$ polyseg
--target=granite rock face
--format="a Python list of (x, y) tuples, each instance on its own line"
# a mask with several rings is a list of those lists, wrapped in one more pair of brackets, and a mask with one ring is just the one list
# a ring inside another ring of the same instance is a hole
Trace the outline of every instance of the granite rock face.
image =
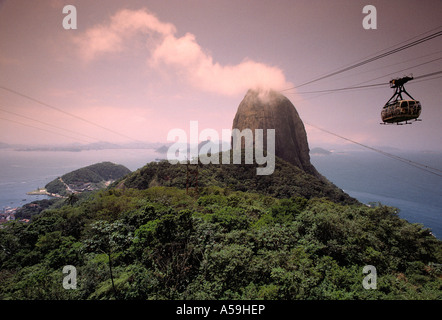
[[(310, 161), (309, 149), (305, 127), (297, 111), (292, 103), (283, 95), (278, 92), (271, 90), (254, 90), (250, 89), (245, 96), (239, 105), (237, 112), (233, 121), (232, 129), (237, 129), (242, 130), (248, 128), (254, 132), (255, 129), (264, 129), (264, 142), (267, 142), (266, 133), (267, 129), (275, 129), (275, 155), (295, 165), (304, 171), (315, 176), (320, 177), (320, 175)], [(264, 150), (267, 145), (264, 144)]]

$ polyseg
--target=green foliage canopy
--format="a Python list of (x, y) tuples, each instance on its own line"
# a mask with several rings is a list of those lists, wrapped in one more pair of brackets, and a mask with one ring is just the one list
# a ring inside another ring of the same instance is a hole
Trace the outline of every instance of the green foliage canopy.
[[(0, 298), (5, 299), (349, 299), (441, 299), (441, 281), (442, 243), (420, 224), (412, 224), (398, 217), (397, 209), (385, 206), (369, 207), (358, 204), (340, 204), (325, 198), (310, 198), (300, 197), (276, 198), (265, 194), (237, 191), (227, 188), (210, 186), (201, 188), (199, 197), (187, 195), (184, 189), (172, 187), (153, 187), (143, 190), (127, 188), (122, 190), (114, 189), (99, 191), (71, 205), (65, 204), (34, 216), (29, 224), (13, 222), (0, 229)], [(62, 267), (68, 264), (76, 266), (78, 273), (78, 290), (66, 290), (62, 288)], [(378, 290), (365, 290), (362, 285), (363, 276), (362, 269), (367, 264), (376, 266), (378, 274)]]

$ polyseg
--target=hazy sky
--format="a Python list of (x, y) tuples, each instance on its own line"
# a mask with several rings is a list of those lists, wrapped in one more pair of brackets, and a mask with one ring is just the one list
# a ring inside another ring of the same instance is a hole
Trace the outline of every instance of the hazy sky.
[[(0, 86), (20, 93), (0, 89), (0, 142), (38, 144), (108, 141), (119, 142), (131, 140), (157, 142), (166, 142), (168, 131), (174, 128), (188, 129), (190, 121), (197, 120), (201, 130), (208, 127), (219, 131), (231, 127), (237, 108), (248, 88), (259, 86), (282, 90), (296, 86), (347, 66), (399, 44), (442, 30), (442, 0), (392, 0), (388, 1), (330, 0), (212, 0), (118, 0), (77, 1), (73, 0), (0, 0)], [(397, 147), (407, 150), (441, 150), (442, 94), (442, 74), (406, 84), (407, 91), (423, 104), (422, 121), (404, 126), (380, 126), (380, 110), (394, 92), (388, 86), (326, 94), (313, 94), (305, 92), (387, 82), (394, 78), (412, 73), (415, 77), (442, 70), (442, 36), (347, 72), (296, 89), (283, 92), (293, 103), (304, 121), (348, 138), (373, 146)], [(325, 146), (347, 142), (306, 125), (310, 146)], [(62, 11), (65, 5), (74, 5), (77, 10), (77, 30), (64, 30), (62, 23), (65, 16)], [(377, 30), (363, 29), (363, 7), (369, 4), (377, 8)], [(57, 109), (26, 99), (23, 94)]]

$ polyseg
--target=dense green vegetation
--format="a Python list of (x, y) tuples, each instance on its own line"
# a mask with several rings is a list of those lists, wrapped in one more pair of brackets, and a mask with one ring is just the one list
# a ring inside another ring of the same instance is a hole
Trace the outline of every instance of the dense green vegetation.
[(131, 172), (131, 171), (122, 165), (118, 165), (110, 162), (102, 162), (78, 169), (61, 176), (62, 181), (58, 178), (48, 183), (45, 187), (47, 192), (65, 196), (70, 194), (66, 186), (67, 185), (73, 189), (83, 189), (85, 184), (89, 184), (91, 189), (99, 189), (105, 187), (105, 181), (117, 180)]
[[(231, 191), (221, 188), (206, 188), (198, 198), (186, 195), (184, 190), (168, 187), (153, 187), (146, 190), (129, 189), (100, 191), (85, 201), (42, 212), (28, 224), (15, 222), (0, 230), (0, 298), (8, 299), (262, 299), (441, 299), (441, 268), (434, 263), (441, 263), (441, 242), (420, 226), (399, 219), (394, 208), (385, 207), (345, 206), (322, 199), (307, 200), (303, 198), (278, 199), (263, 195)], [(378, 275), (377, 290), (364, 290), (362, 267), (368, 264), (376, 266)], [(65, 290), (62, 286), (64, 265), (75, 265), (78, 273), (77, 290)], [(109, 268), (111, 262), (112, 278)]]
[(57, 202), (60, 200), (56, 199), (45, 199), (43, 200), (37, 200), (30, 203), (27, 203), (17, 210), (15, 215), (16, 219), (29, 219), (34, 215), (36, 215), (47, 209), (52, 206)]
[[(329, 193), (313, 189), (316, 184), (329, 185), (323, 181), (298, 187), (290, 181), (306, 178), (281, 167), (275, 173), (274, 182), (260, 184), (259, 179), (247, 173), (248, 167), (240, 166), (225, 169), (207, 166), (201, 169), (199, 195), (192, 190), (187, 195), (182, 175), (173, 175), (185, 166), (151, 163), (105, 190), (84, 194), (73, 201), (61, 199), (51, 207), (32, 217), (31, 223), (10, 222), (0, 229), (0, 299), (442, 299), (442, 242), (419, 224), (411, 224), (398, 217), (397, 209), (384, 206), (368, 207), (358, 203), (331, 186)], [(377, 290), (365, 290), (361, 282), (366, 275), (362, 271), (367, 264), (377, 268)], [(68, 264), (77, 268), (77, 289), (63, 289), (63, 268)], [(243, 183), (256, 192), (237, 190)], [(219, 186), (220, 181), (229, 181), (228, 185)], [(182, 186), (161, 186), (168, 183)]]
[[(325, 197), (334, 202), (346, 204), (355, 204), (359, 202), (352, 198), (323, 177), (319, 178), (306, 173), (297, 167), (277, 157), (273, 174), (260, 176), (256, 174), (256, 164), (245, 164), (244, 158), (240, 164), (220, 164), (215, 164), (205, 165), (199, 164), (198, 173), (198, 187), (215, 186), (237, 191), (261, 193), (278, 198), (303, 197), (307, 199), (315, 197)], [(167, 161), (150, 163), (126, 177), (114, 186), (142, 189), (154, 186), (162, 186), (182, 188), (186, 188), (186, 165), (172, 165)], [(230, 163), (233, 163), (232, 157)]]

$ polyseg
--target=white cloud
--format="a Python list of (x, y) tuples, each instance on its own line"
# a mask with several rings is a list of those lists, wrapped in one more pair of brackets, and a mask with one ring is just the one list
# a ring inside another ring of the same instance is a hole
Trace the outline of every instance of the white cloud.
[(259, 87), (263, 88), (284, 89), (293, 85), (287, 82), (281, 69), (248, 59), (234, 65), (222, 65), (213, 61), (212, 56), (208, 53), (197, 43), (195, 35), (188, 33), (181, 37), (176, 36), (176, 29), (173, 24), (161, 22), (158, 18), (144, 9), (135, 11), (126, 9), (118, 12), (111, 18), (109, 24), (99, 25), (88, 30), (76, 40), (83, 58), (90, 61), (105, 53), (120, 52), (125, 50), (124, 42), (129, 40), (134, 35), (140, 33), (148, 35), (148, 39), (155, 38), (154, 44), (150, 40), (147, 50), (149, 66), (160, 69), (166, 67), (174, 72), (195, 87), (201, 90), (226, 95), (232, 95), (245, 92), (247, 89)]
[(89, 29), (83, 34), (73, 39), (79, 47), (80, 55), (86, 60), (91, 60), (98, 57), (100, 54), (118, 52), (124, 50), (124, 40), (139, 32), (152, 35), (156, 33), (162, 36), (175, 33), (175, 28), (172, 24), (160, 22), (155, 16), (144, 9), (134, 11), (126, 9), (119, 11), (111, 17), (110, 22), (106, 24), (101, 24)]

